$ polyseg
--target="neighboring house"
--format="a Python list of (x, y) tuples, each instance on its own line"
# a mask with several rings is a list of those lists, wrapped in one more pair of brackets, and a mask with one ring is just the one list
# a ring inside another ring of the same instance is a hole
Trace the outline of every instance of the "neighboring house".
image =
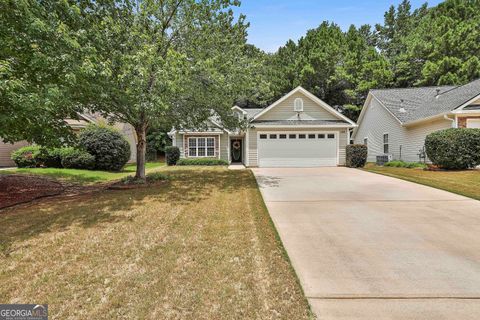
[(358, 121), (358, 126), (354, 131), (352, 136), (355, 144), (368, 144), (368, 161), (375, 162), (377, 156), (388, 155), (393, 159), (408, 161), (419, 161), (419, 155), (424, 148), (424, 142), (427, 135), (432, 132), (443, 129), (452, 128), (480, 128), (480, 79), (461, 86), (447, 86), (370, 90)]
[(246, 120), (247, 124), (245, 129), (233, 132), (224, 128), (214, 118), (210, 119), (207, 129), (173, 129), (169, 134), (173, 141), (173, 145), (179, 147), (182, 158), (188, 158), (209, 157), (223, 159), (229, 162), (239, 162), (251, 167), (308, 167), (345, 165), (345, 148), (350, 140), (350, 129), (356, 127), (355, 123), (303, 88), (298, 87), (293, 90), (266, 108), (259, 109), (241, 108), (235, 105), (232, 109), (240, 118)]
[[(0, 167), (8, 167), (15, 166), (15, 164), (11, 159), (11, 153), (22, 147), (29, 145), (29, 143), (25, 141), (16, 142), (14, 144), (2, 142), (0, 137)], [(73, 132), (78, 132), (89, 124), (94, 123), (106, 122), (105, 119), (98, 115), (83, 113), (79, 115), (79, 119), (65, 119), (65, 122), (69, 125)], [(115, 123), (113, 126), (121, 133), (122, 133), (129, 143), (131, 151), (131, 157), (129, 162), (136, 162), (136, 135), (131, 125), (120, 123)]]

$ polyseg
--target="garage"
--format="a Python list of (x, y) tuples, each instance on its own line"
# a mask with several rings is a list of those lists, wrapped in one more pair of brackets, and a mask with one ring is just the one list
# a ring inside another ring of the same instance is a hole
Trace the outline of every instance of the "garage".
[(310, 167), (337, 166), (338, 162), (338, 132), (328, 132), (258, 132), (258, 147), (259, 167)]

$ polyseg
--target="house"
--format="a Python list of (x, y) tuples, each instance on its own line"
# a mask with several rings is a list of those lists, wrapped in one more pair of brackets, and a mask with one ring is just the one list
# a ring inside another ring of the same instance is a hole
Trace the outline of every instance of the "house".
[[(29, 145), (28, 141), (20, 141), (12, 144), (10, 143), (5, 143), (0, 139), (0, 167), (11, 167), (16, 165), (11, 159), (11, 153), (22, 147)], [(106, 122), (106, 120), (97, 114), (83, 113), (79, 115), (78, 119), (65, 119), (65, 121), (74, 132), (78, 132), (89, 124), (96, 123)], [(122, 133), (129, 143), (131, 151), (131, 157), (129, 162), (136, 162), (136, 136), (132, 126), (124, 123), (115, 123), (113, 126), (121, 133)]]
[(235, 114), (246, 122), (244, 130), (230, 131), (222, 127), (220, 123), (214, 119), (210, 119), (207, 129), (174, 129), (169, 133), (174, 145), (179, 147), (182, 158), (212, 157), (226, 160), (230, 163), (235, 162), (242, 163), (250, 167), (302, 167), (337, 166), (345, 164), (345, 148), (350, 140), (350, 129), (354, 128), (356, 124), (323, 101), (300, 86), (293, 90), (266, 108), (253, 109), (234, 106), (232, 109)]
[(396, 89), (386, 89), (370, 90), (358, 121), (358, 127), (354, 129), (352, 137), (355, 144), (366, 144), (368, 148), (368, 161), (375, 162), (377, 156), (386, 155), (395, 160), (414, 161), (419, 161), (419, 156), (424, 148), (424, 142), (427, 135), (435, 131), (450, 128), (480, 128), (480, 79), (464, 85), (458, 86), (442, 86)]

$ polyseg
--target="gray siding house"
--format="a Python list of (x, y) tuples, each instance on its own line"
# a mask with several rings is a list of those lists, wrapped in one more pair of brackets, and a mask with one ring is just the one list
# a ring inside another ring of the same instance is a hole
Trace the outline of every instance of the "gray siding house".
[(237, 116), (247, 122), (246, 128), (242, 130), (230, 131), (224, 128), (214, 119), (210, 119), (207, 129), (198, 130), (192, 129), (174, 129), (169, 133), (174, 145), (179, 147), (182, 158), (192, 158), (207, 157), (223, 159), (230, 163), (238, 162), (250, 167), (303, 167), (336, 166), (345, 164), (345, 148), (350, 140), (350, 129), (356, 127), (355, 123), (303, 88), (298, 87), (293, 90), (266, 108), (256, 109), (243, 109), (235, 105), (232, 110)]
[(424, 148), (424, 142), (427, 135), (432, 132), (443, 129), (452, 128), (480, 128), (480, 79), (461, 86), (447, 86), (370, 90), (358, 121), (358, 127), (354, 129), (352, 137), (355, 144), (368, 144), (368, 162), (375, 162), (377, 156), (387, 155), (394, 160), (402, 160), (411, 162), (419, 161), (419, 155)]

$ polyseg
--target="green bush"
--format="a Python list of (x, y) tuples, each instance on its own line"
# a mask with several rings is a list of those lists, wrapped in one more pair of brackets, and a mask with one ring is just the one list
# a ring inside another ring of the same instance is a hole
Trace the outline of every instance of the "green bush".
[[(161, 181), (169, 180), (169, 176), (159, 172), (154, 172), (146, 175), (146, 176), (146, 182), (150, 183)], [(144, 184), (145, 182), (145, 181), (140, 179), (136, 179), (135, 176), (127, 176), (123, 178), (122, 177), (121, 182), (124, 184)]]
[(176, 164), (179, 166), (195, 165), (202, 166), (209, 166), (224, 165), (228, 165), (228, 161), (220, 159), (204, 158), (187, 159), (183, 158), (183, 159), (178, 160)]
[(394, 167), (413, 168), (425, 168), (426, 166), (425, 164), (417, 162), (406, 162), (399, 160), (393, 160), (395, 161), (391, 161), (384, 164), (384, 166), (390, 167)]
[(64, 168), (79, 169), (86, 169), (91, 170), (95, 168), (95, 157), (87, 152), (85, 151), (71, 148), (64, 151), (62, 155), (62, 159), (61, 163)]
[(178, 147), (174, 146), (169, 146), (165, 147), (165, 153), (166, 161), (167, 165), (173, 165), (177, 164), (177, 163), (180, 158), (180, 151)]
[(26, 146), (18, 149), (11, 154), (11, 158), (19, 168), (32, 168), (41, 166), (43, 162), (42, 152), (42, 148), (36, 144), (32, 146)]
[(427, 136), (425, 142), (425, 149), (428, 157), (432, 163), (442, 168), (449, 169), (463, 169), (472, 168), (480, 164), (480, 129), (454, 128), (433, 132)]
[(105, 126), (90, 125), (79, 133), (78, 144), (81, 149), (85, 150), (95, 158), (95, 169), (109, 171), (119, 171), (123, 168), (130, 158), (131, 153), (128, 141), (118, 132), (113, 128)]
[(41, 157), (42, 164), (46, 167), (53, 168), (62, 168), (62, 159), (64, 155), (64, 154), (68, 154), (74, 148), (70, 147), (64, 147), (60, 148), (42, 148), (40, 157)]
[(346, 165), (349, 167), (357, 168), (358, 167), (364, 167), (366, 163), (368, 150), (367, 146), (362, 144), (354, 144), (350, 145), (346, 145)]

